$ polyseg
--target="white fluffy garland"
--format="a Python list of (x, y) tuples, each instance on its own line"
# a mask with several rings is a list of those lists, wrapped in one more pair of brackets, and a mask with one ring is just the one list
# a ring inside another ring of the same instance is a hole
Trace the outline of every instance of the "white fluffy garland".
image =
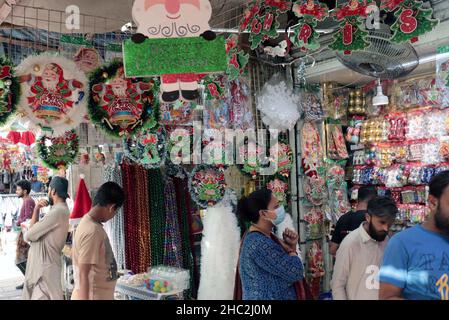
[[(82, 83), (83, 88), (72, 90), (72, 96), (67, 98), (75, 103), (70, 111), (59, 120), (54, 121), (47, 123), (42, 119), (37, 118), (33, 112), (27, 98), (35, 95), (30, 91), (31, 87), (30, 84), (26, 82), (21, 83), (21, 89), (22, 93), (18, 108), (21, 113), (31, 122), (32, 129), (38, 131), (45, 127), (51, 127), (52, 131), (52, 135), (56, 136), (64, 134), (67, 131), (77, 127), (83, 121), (87, 114), (87, 107), (89, 91), (88, 88), (88, 80), (85, 74), (77, 66), (74, 62), (62, 56), (53, 54), (44, 53), (44, 54), (30, 56), (24, 60), (16, 69), (16, 73), (18, 77), (30, 74), (36, 76), (40, 76), (47, 64), (54, 63), (60, 66), (63, 70), (64, 79), (69, 80), (74, 79)], [(35, 66), (39, 66), (39, 70), (35, 70)], [(83, 97), (79, 100), (80, 94), (83, 94)], [(47, 131), (45, 135), (50, 135)]]
[(221, 204), (207, 209), (203, 222), (203, 236), (201, 246), (201, 274), (198, 295), (198, 300), (233, 300), (235, 277), (240, 245), (240, 230), (237, 219), (230, 206), (223, 206)]
[(264, 124), (273, 129), (277, 129), (281, 131), (291, 130), (295, 125), (301, 116), (300, 107), (300, 95), (293, 92), (292, 88), (287, 85), (286, 81), (276, 74), (264, 86), (257, 101), (257, 108), (261, 113)]

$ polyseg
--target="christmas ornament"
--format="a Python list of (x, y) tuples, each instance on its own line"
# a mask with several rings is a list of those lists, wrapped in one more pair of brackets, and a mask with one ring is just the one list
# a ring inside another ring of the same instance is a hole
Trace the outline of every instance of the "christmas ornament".
[(308, 267), (307, 271), (307, 275), (309, 282), (311, 292), (314, 299), (318, 298), (320, 291), (320, 285), (321, 279), (325, 274), (323, 255), (321, 248), (318, 242), (314, 241), (311, 245), (307, 254)]
[(0, 126), (4, 125), (16, 111), (18, 102), (20, 98), (20, 85), (17, 78), (15, 76), (13, 68), (11, 63), (4, 58), (0, 57)]
[(255, 128), (255, 124), (254, 117), (252, 112), (252, 108), (251, 93), (250, 86), (247, 80), (243, 78), (238, 78), (229, 83), (229, 103), (232, 109), (234, 129), (240, 129), (244, 131)]
[(31, 56), (25, 59), (17, 68), (17, 74), (21, 83), (21, 89), (20, 112), (31, 122), (32, 126), (45, 131), (45, 134), (62, 135), (66, 131), (76, 127), (84, 120), (87, 113), (87, 97), (88, 83), (85, 74), (77, 67), (75, 63), (61, 56), (46, 54), (42, 54), (38, 56)]
[(156, 129), (145, 128), (131, 137), (125, 138), (123, 142), (125, 154), (128, 157), (133, 161), (149, 169), (158, 168), (165, 163), (166, 153), (166, 134), (165, 130), (161, 125)]
[(38, 141), (37, 147), (38, 149), (38, 154), (41, 160), (44, 165), (51, 169), (58, 170), (62, 168), (66, 168), (73, 163), (78, 155), (79, 149), (79, 139), (75, 131), (73, 130), (71, 131), (67, 131), (64, 135), (56, 137), (50, 137), (43, 135)]
[(304, 220), (306, 221), (307, 225), (307, 239), (315, 239), (321, 237), (322, 233), (322, 228), (324, 220), (324, 216), (322, 211), (321, 211), (319, 207), (314, 207), (308, 211), (304, 216)]
[(245, 54), (243, 50), (238, 49), (238, 35), (230, 35), (226, 40), (226, 51), (228, 62), (228, 66), (226, 72), (229, 81), (235, 80), (241, 75), (242, 75), (249, 60), (249, 54)]
[(275, 179), (269, 181), (266, 185), (268, 189), (272, 191), (274, 195), (278, 200), (280, 204), (284, 206), (284, 207), (288, 205), (287, 198), (288, 200), (288, 193), (289, 187), (288, 183), (285, 182), (280, 179), (276, 178), (273, 178)]
[(319, 49), (320, 45), (318, 41), (319, 35), (315, 30), (317, 23), (326, 19), (329, 15), (327, 4), (322, 4), (315, 0), (301, 0), (295, 2), (292, 10), (298, 18), (303, 18), (296, 27), (293, 28), (295, 34), (290, 39), (294, 45), (298, 46), (302, 51), (315, 50)]
[(102, 61), (101, 57), (99, 53), (96, 49), (92, 48), (80, 48), (76, 54), (75, 54), (73, 59), (76, 64), (81, 70), (87, 74), (95, 70), (101, 66)]
[(142, 126), (153, 127), (157, 124), (159, 103), (156, 97), (158, 88), (157, 84), (154, 80), (148, 79), (135, 79), (125, 78), (123, 64), (121, 60), (116, 60), (98, 69), (91, 75), (90, 84), (89, 112), (91, 120), (108, 134), (117, 137), (125, 135), (129, 135), (138, 131)]
[(193, 117), (193, 112), (197, 107), (196, 103), (192, 102), (188, 102), (180, 100), (175, 101), (177, 102), (171, 103), (160, 103), (160, 119), (159, 123), (166, 125), (192, 125)]
[(226, 82), (227, 82), (224, 76), (221, 75), (219, 76), (210, 75), (205, 77), (202, 81), (203, 82), (205, 86), (206, 98), (208, 100), (217, 99), (221, 99), (224, 97), (226, 86)]
[(281, 142), (275, 145), (270, 148), (270, 155), (276, 154), (275, 152), (276, 148), (278, 152), (275, 159), (271, 159), (272, 162), (277, 161), (277, 174), (287, 179), (290, 175), (291, 170), (293, 166), (293, 154), (291, 149), (289, 145)]
[(197, 165), (190, 175), (189, 184), (189, 188), (192, 199), (198, 205), (203, 208), (214, 206), (222, 200), (225, 194), (226, 188), (226, 184), (223, 167), (210, 166), (206, 165)]
[(344, 51), (345, 54), (351, 54), (352, 51), (357, 50), (362, 50), (368, 47), (370, 43), (365, 39), (368, 33), (362, 29), (361, 21), (368, 16), (367, 9), (367, 0), (350, 0), (349, 2), (341, 5), (335, 11), (333, 15), (336, 20), (340, 22), (340, 29), (334, 37), (334, 42), (328, 47), (337, 51)]
[(418, 37), (432, 30), (440, 21), (436, 19), (432, 19), (433, 9), (431, 8), (426, 9), (422, 8), (423, 4), (423, 1), (407, 0), (383, 0), (380, 8), (389, 12), (395, 11), (395, 15), (397, 19), (395, 23), (391, 26), (391, 30), (394, 32), (391, 41), (397, 43), (401, 43), (410, 40), (412, 43), (418, 41)]

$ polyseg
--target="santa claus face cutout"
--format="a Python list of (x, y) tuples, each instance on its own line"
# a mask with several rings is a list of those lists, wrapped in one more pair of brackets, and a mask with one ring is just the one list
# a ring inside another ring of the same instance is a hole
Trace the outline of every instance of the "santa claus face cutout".
[(88, 73), (96, 69), (101, 66), (101, 58), (99, 52), (92, 48), (82, 48), (75, 54), (74, 59), (74, 60), (77, 65), (83, 72)]
[[(214, 40), (216, 36), (210, 29), (209, 22), (212, 12), (212, 8), (208, 0), (135, 0), (132, 12), (133, 18), (137, 26), (137, 32), (132, 38), (133, 43), (142, 43), (148, 38), (152, 39), (167, 38), (194, 37), (202, 36), (205, 40)], [(191, 101), (198, 98), (198, 80), (202, 77), (192, 73), (186, 74), (176, 74), (164, 75), (161, 77), (160, 98), (163, 102), (171, 103), (181, 98), (186, 101)]]
[(165, 38), (188, 37), (193, 37), (198, 36), (205, 31), (210, 30), (209, 22), (212, 13), (212, 9), (208, 0), (135, 0), (132, 12), (133, 18), (138, 27), (136, 31), (150, 38)]
[(87, 78), (74, 62), (60, 56), (43, 54), (38, 56), (31, 56), (24, 60), (17, 68), (17, 73), (21, 86), (22, 95), (19, 105), (19, 109), (22, 115), (29, 119), (32, 124), (38, 129), (45, 130), (47, 135), (60, 135), (69, 130), (78, 126), (87, 114), (87, 96), (86, 91), (88, 88)]

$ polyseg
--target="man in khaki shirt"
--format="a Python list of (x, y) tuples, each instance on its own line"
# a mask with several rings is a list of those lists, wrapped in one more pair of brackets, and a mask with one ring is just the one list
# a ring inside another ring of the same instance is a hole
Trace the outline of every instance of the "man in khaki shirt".
[(124, 193), (121, 187), (117, 184), (113, 182), (107, 182), (100, 187), (94, 198), (92, 209), (82, 219), (75, 232), (73, 244), (73, 260), (75, 287), (71, 299), (74, 300), (113, 300), (117, 277), (117, 264), (107, 235), (102, 224), (111, 219), (115, 216), (118, 210), (124, 204)]
[(378, 278), (380, 266), (382, 262), (384, 251), (388, 241), (388, 232), (395, 220), (398, 210), (393, 200), (385, 197), (377, 197), (369, 201), (366, 216), (366, 220), (361, 224), (359, 228), (351, 232), (343, 241), (337, 252), (332, 281), (332, 292), (334, 300), (378, 300), (379, 288), (379, 282)]
[[(68, 182), (65, 178), (59, 177), (54, 177), (49, 186), (48, 200), (40, 199), (34, 209), (33, 214), (28, 231), (24, 233), (24, 241), (29, 242), (30, 246), (23, 290), (22, 300), (63, 300), (63, 293), (61, 280), (62, 264), (62, 250), (66, 242), (69, 226), (69, 216), (70, 212), (66, 203), (68, 186)], [(51, 206), (50, 210), (39, 222), (39, 215), (40, 209), (49, 205)]]

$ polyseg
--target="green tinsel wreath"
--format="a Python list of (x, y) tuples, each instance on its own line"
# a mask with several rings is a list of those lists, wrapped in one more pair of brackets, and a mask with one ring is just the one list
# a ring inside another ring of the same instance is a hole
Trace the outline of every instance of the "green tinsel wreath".
[(17, 108), (17, 104), (19, 100), (20, 92), (20, 85), (18, 80), (15, 76), (14, 70), (11, 62), (3, 57), (0, 57), (0, 122), (0, 126), (4, 125), (9, 119), (15, 113)]
[[(89, 81), (89, 99), (88, 110), (91, 121), (109, 135), (115, 137), (123, 136), (124, 130), (120, 130), (120, 127), (115, 125), (111, 128), (105, 120), (109, 118), (107, 111), (100, 107), (95, 100), (95, 94), (92, 94), (92, 89), (95, 84), (103, 84), (109, 81), (116, 75), (119, 68), (123, 67), (123, 62), (119, 59), (115, 59), (109, 64), (103, 66), (92, 72)], [(159, 120), (159, 105), (160, 103), (158, 98), (160, 85), (159, 80), (155, 79), (142, 79), (148, 82), (151, 80), (154, 84), (151, 90), (143, 93), (144, 97), (144, 106), (140, 120), (142, 121), (141, 125), (135, 125), (125, 130), (129, 135), (131, 135), (140, 130), (142, 127), (149, 128), (156, 126)]]
[[(43, 164), (48, 168), (57, 170), (63, 167), (67, 167), (74, 162), (78, 155), (79, 151), (79, 138), (74, 130), (66, 132), (63, 136), (55, 137), (51, 138), (47, 136), (43, 136), (38, 140), (37, 147), (38, 154)], [(53, 145), (47, 147), (46, 143), (49, 139)]]
[[(224, 172), (224, 166), (216, 166), (206, 165), (197, 165), (193, 170), (190, 175), (189, 180), (189, 192), (193, 201), (201, 207), (205, 208), (216, 205), (218, 203), (224, 198), (227, 186), (225, 179)], [(211, 170), (216, 172), (214, 172), (218, 181), (204, 181), (204, 176), (201, 175), (201, 171)]]

